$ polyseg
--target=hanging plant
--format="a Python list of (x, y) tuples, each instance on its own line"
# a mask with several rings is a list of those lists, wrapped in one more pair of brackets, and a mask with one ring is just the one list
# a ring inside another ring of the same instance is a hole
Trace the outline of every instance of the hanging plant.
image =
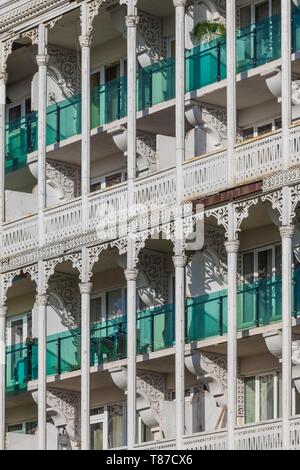
[(224, 24), (215, 22), (204, 21), (204, 22), (197, 23), (193, 29), (193, 35), (196, 40), (201, 42), (202, 41), (206, 39), (209, 40), (218, 37), (224, 37), (226, 34), (226, 28)]

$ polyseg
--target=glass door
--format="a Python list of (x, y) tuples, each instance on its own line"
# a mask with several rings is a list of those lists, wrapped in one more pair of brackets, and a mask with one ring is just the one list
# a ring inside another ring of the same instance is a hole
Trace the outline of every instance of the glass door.
[(91, 450), (103, 450), (107, 449), (107, 438), (105, 434), (106, 433), (105, 418), (105, 417), (100, 415), (98, 416), (92, 416), (91, 419), (90, 426), (90, 430)]
[(26, 339), (28, 336), (32, 336), (32, 318), (30, 313), (25, 315), (19, 316), (8, 320), (8, 336), (7, 373), (7, 385), (14, 383), (23, 383), (29, 372), (28, 368)]
[(105, 67), (105, 78), (106, 98), (105, 96), (106, 104), (106, 124), (120, 118), (121, 114), (120, 103), (120, 67), (120, 62), (118, 62), (109, 66)]

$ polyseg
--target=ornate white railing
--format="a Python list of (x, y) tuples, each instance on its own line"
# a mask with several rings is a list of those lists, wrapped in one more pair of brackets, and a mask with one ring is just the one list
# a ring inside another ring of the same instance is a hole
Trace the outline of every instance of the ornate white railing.
[(296, 450), (300, 449), (300, 416), (293, 418), (290, 421), (290, 449)]
[(239, 145), (235, 151), (235, 165), (236, 163), (235, 179), (236, 183), (239, 183), (253, 180), (280, 170), (282, 165), (281, 133), (279, 132), (260, 139), (255, 139), (248, 143)]
[(36, 248), (38, 245), (38, 221), (37, 214), (11, 223), (5, 224), (3, 228), (2, 239), (3, 253), (3, 257), (7, 257), (16, 253), (25, 251)]
[(227, 175), (228, 171), (227, 162), (227, 152), (217, 153), (217, 155), (212, 155), (186, 163), (184, 166), (183, 176), (184, 180), (184, 198), (188, 199), (218, 191), (218, 190), (225, 189), (227, 182)]
[(236, 450), (277, 450), (282, 448), (282, 424), (281, 420), (275, 420), (264, 423), (253, 424), (251, 425), (236, 429), (235, 436), (235, 446)]
[(135, 446), (135, 449), (140, 450), (169, 450), (176, 449), (176, 443), (175, 439), (170, 439), (172, 440), (167, 440), (155, 442), (148, 442)]
[(45, 210), (45, 239), (46, 243), (51, 243), (75, 236), (80, 234), (82, 230), (82, 206), (81, 197), (79, 199), (52, 209)]
[(123, 184), (91, 195), (89, 198), (89, 205), (88, 212), (89, 210), (88, 226), (90, 230), (96, 229), (102, 221), (109, 220), (118, 220), (119, 214), (126, 212), (127, 208), (127, 183), (123, 183)]
[(184, 438), (184, 448), (188, 450), (226, 450), (227, 446), (227, 435), (226, 431), (214, 431), (216, 432), (202, 433), (196, 434), (192, 436)]
[(300, 164), (300, 129), (299, 125), (296, 127), (294, 127), (290, 129), (290, 154), (291, 164), (294, 165)]
[[(89, 195), (86, 210), (82, 214), (82, 205), (81, 198), (45, 211), (45, 240), (47, 244), (52, 243), (73, 237), (82, 233), (83, 221), (83, 214), (86, 230), (94, 230), (105, 221), (119, 221), (121, 213), (126, 213), (127, 201), (127, 183), (123, 184)], [(235, 168), (234, 181), (236, 185), (262, 178), (282, 169), (281, 133), (277, 132), (263, 138), (257, 139), (237, 146), (235, 152)], [(189, 161), (183, 165), (184, 196), (186, 200), (214, 193), (228, 188), (228, 160), (227, 151)], [(173, 168), (148, 177), (141, 178), (136, 181), (134, 198), (135, 204), (148, 206), (170, 206), (176, 202), (176, 170)], [(35, 215), (14, 222), (5, 224), (3, 228), (2, 239), (2, 258), (21, 252), (30, 250), (38, 246), (37, 233), (37, 216)], [(290, 133), (291, 164), (294, 165), (300, 162), (300, 125), (291, 128)]]
[(148, 206), (155, 204), (159, 206), (164, 205), (173, 205), (176, 201), (176, 190), (175, 169), (171, 169), (160, 173), (147, 177), (137, 180), (135, 187), (135, 204), (139, 205), (140, 204)]

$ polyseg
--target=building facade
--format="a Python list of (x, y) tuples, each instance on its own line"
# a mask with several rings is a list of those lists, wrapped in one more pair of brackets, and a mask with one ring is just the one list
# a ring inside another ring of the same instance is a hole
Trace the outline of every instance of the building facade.
[(296, 0), (6, 0), (0, 4), (0, 352), (0, 449), (216, 449), (300, 449), (300, 4)]

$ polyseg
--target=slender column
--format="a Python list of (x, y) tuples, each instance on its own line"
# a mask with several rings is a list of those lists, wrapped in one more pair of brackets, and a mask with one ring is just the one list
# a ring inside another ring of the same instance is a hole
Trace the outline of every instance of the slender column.
[(1, 226), (5, 219), (5, 141), (6, 143), (5, 129), (6, 117), (5, 119), (6, 111), (6, 91), (7, 73), (3, 71), (0, 74), (0, 189), (0, 222)]
[(90, 450), (90, 296), (92, 288), (92, 282), (84, 282), (80, 284), (81, 302), (81, 450)]
[(38, 54), (36, 58), (37, 62), (39, 75), (38, 86), (39, 91), (38, 96), (38, 204), (39, 226), (39, 244), (41, 247), (44, 243), (44, 211), (46, 204), (46, 122), (47, 100), (47, 66), (48, 62), (47, 47), (47, 41), (48, 31), (44, 24), (40, 24), (38, 30)]
[[(48, 297), (44, 290), (38, 289), (38, 294), (36, 297), (36, 303), (38, 310), (38, 444), (39, 450), (44, 450), (47, 448), (46, 419), (47, 415), (46, 411), (47, 405), (46, 397), (47, 389), (46, 364), (46, 347), (47, 325), (47, 311)], [(39, 275), (44, 276), (40, 269), (44, 269), (39, 266)]]
[(281, 0), (281, 36), (284, 40), (281, 41), (282, 71), (282, 137), (283, 163), (284, 169), (288, 169), (290, 163), (289, 140), (289, 127), (291, 123), (291, 0)]
[(177, 203), (181, 204), (184, 198), (183, 175), (183, 163), (185, 159), (185, 12), (186, 0), (172, 0), (175, 8), (176, 24), (175, 23), (176, 34), (176, 181)]
[(292, 376), (291, 363), (292, 326), (292, 241), (294, 233), (294, 226), (284, 226), (280, 228), (280, 233), (282, 240), (282, 416), (283, 448), (288, 449), (290, 444), (289, 439), (290, 426), (289, 422), (291, 414), (291, 404), (292, 400), (291, 387)]
[(125, 269), (125, 275), (127, 282), (127, 361), (128, 365), (127, 388), (127, 446), (129, 450), (133, 449), (136, 442), (136, 283), (138, 272), (137, 268)]
[(137, 11), (135, 6), (136, 2), (135, 0), (128, 0), (126, 21), (127, 29), (127, 46), (128, 64), (127, 62), (128, 72), (128, 121), (127, 131), (128, 137), (128, 164), (128, 205), (130, 211), (134, 203), (134, 180), (136, 176), (136, 95), (137, 87), (136, 83), (137, 69), (136, 49), (137, 45), (137, 28), (138, 20)]
[(86, 231), (88, 222), (87, 215), (88, 214), (87, 207), (88, 202), (87, 197), (90, 191), (90, 137), (91, 125), (90, 86), (90, 51), (92, 38), (91, 35), (91, 20), (89, 17), (89, 6), (86, 2), (81, 5), (81, 35), (79, 38), (81, 49), (81, 59), (82, 63), (81, 78), (81, 92), (82, 96), (81, 107), (81, 111), (82, 115), (81, 119), (82, 127), (81, 150), (81, 161), (82, 171), (81, 175), (82, 185), (82, 217), (83, 231)]
[(228, 182), (230, 186), (234, 181), (234, 149), (236, 142), (236, 129), (237, 125), (236, 120), (236, 0), (226, 0), (226, 19), (227, 29), (226, 40), (227, 86), (227, 133), (228, 163)]
[(227, 253), (228, 273), (228, 329), (227, 352), (228, 383), (227, 416), (228, 450), (234, 450), (234, 435), (236, 424), (236, 411), (237, 389), (237, 333), (236, 310), (237, 286), (237, 259), (239, 247), (239, 240), (233, 240), (225, 243)]
[(0, 308), (0, 450), (5, 450), (5, 387), (6, 379), (5, 381), (6, 373), (5, 375), (6, 359), (5, 334), (6, 330), (6, 322), (7, 308), (5, 305), (1, 305)]
[[(136, 84), (137, 70), (137, 59), (136, 55), (137, 43), (137, 29), (138, 19), (136, 5), (138, 0), (127, 0), (127, 15), (126, 19), (127, 31), (127, 102), (128, 114), (127, 137), (127, 166), (128, 182), (127, 205), (129, 218), (132, 213), (135, 201), (134, 194), (134, 182), (136, 175), (136, 99), (137, 86)], [(127, 267), (125, 271), (125, 275), (127, 282), (127, 359), (128, 363), (127, 378), (127, 443), (128, 449), (133, 449), (136, 442), (136, 282), (138, 271), (136, 270), (135, 249), (135, 241), (129, 232), (128, 238)]]
[(175, 269), (175, 350), (175, 382), (176, 404), (176, 449), (179, 450), (183, 449), (183, 437), (185, 433), (185, 350), (185, 269), (187, 262), (187, 257), (182, 254), (180, 255), (175, 254), (173, 261)]

